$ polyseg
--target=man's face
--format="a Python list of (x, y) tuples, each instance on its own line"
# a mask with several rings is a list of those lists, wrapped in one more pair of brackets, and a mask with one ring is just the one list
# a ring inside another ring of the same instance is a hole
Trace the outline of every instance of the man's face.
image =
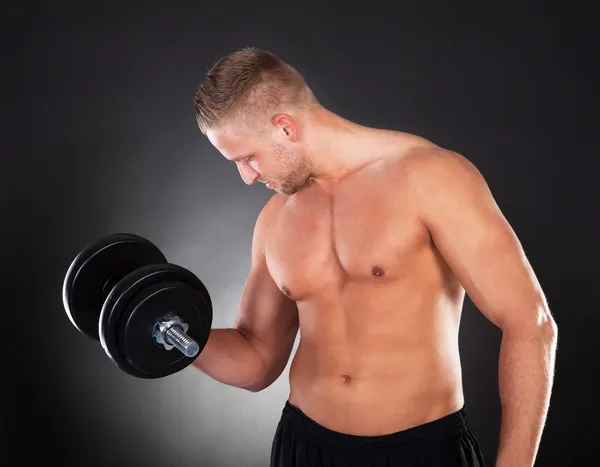
[(271, 131), (262, 132), (256, 131), (238, 131), (234, 133), (222, 130), (207, 130), (207, 137), (216, 149), (227, 159), (235, 163), (244, 182), (249, 185), (257, 181), (268, 184), (268, 187), (286, 196), (291, 196), (304, 186), (312, 173), (312, 167), (309, 159), (298, 143), (289, 141), (284, 132), (275, 128)]

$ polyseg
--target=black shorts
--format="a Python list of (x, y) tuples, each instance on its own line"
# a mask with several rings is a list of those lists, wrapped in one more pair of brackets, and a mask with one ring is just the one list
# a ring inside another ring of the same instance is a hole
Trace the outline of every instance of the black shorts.
[(484, 460), (477, 441), (469, 423), (465, 407), (439, 419), (394, 433), (377, 436), (362, 436), (345, 434), (330, 430), (311, 419), (288, 400), (282, 412), (282, 416), (277, 427), (271, 450), (271, 467), (342, 467), (387, 467), (404, 466), (484, 467)]

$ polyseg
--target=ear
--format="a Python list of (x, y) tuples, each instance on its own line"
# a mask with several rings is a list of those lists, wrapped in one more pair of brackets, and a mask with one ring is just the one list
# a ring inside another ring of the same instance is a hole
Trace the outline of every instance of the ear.
[(277, 131), (281, 131), (288, 140), (292, 141), (296, 141), (298, 138), (298, 129), (296, 121), (288, 114), (278, 114), (273, 117), (272, 122), (273, 126)]

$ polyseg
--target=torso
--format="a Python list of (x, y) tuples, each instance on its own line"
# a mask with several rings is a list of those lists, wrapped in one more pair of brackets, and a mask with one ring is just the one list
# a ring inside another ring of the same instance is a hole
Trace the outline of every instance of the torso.
[(417, 217), (415, 204), (404, 181), (407, 168), (401, 159), (418, 144), (427, 144), (418, 139), (398, 138), (398, 150), (377, 159), (347, 177), (329, 194), (316, 184), (280, 201), (277, 216), (265, 243), (268, 269), (281, 291), (297, 302), (301, 338), (290, 369), (290, 402), (318, 423), (335, 431), (364, 436), (388, 434), (437, 419), (461, 408), (463, 401), (458, 335), (464, 291), (438, 252), (427, 230)]

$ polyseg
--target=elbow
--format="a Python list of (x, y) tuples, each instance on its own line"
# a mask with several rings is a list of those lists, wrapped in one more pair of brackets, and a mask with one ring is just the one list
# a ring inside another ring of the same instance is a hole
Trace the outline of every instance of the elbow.
[(259, 376), (249, 383), (247, 381), (245, 384), (237, 385), (235, 386), (241, 389), (248, 391), (248, 392), (257, 393), (267, 388), (271, 384), (266, 382), (265, 375), (262, 371)]
[(253, 393), (257, 393), (266, 389), (272, 385), (279, 377), (282, 373), (284, 368), (279, 366), (267, 368), (256, 381), (257, 382), (243, 388)]
[(552, 315), (548, 307), (545, 304), (539, 307), (538, 318), (537, 323), (541, 333), (547, 341), (551, 342), (555, 342), (558, 337), (558, 328), (557, 324)]
[(243, 387), (242, 389), (246, 390), (253, 393), (257, 393), (262, 391), (268, 388), (272, 383), (273, 382), (260, 381), (260, 382), (247, 386)]
[(243, 385), (238, 385), (239, 388), (253, 393), (257, 393), (267, 388), (271, 383), (271, 382), (267, 380), (268, 376), (268, 373), (265, 369), (264, 360), (261, 359), (262, 365), (260, 370), (256, 374), (252, 381)]
[(253, 386), (242, 388), (252, 393), (258, 393), (267, 388), (269, 386), (260, 385), (258, 386)]
[(262, 380), (258, 380), (250, 384), (240, 385), (236, 385), (238, 388), (249, 392), (256, 393), (260, 392), (268, 387), (268, 385), (264, 384)]
[(242, 389), (252, 393), (257, 393), (261, 391), (262, 389), (261, 387), (257, 386), (246, 386), (240, 388)]
[(550, 319), (540, 324), (536, 328), (537, 334), (541, 340), (548, 343), (553, 344), (557, 341), (558, 337), (558, 328), (555, 321), (551, 317)]
[(555, 321), (551, 316), (549, 320), (544, 326), (544, 334), (547, 340), (552, 343), (554, 344), (557, 342), (558, 338), (558, 327)]
[(558, 339), (558, 326), (549, 309), (544, 303), (537, 306), (536, 312), (516, 315), (516, 319), (510, 319), (503, 322), (501, 328), (503, 332), (515, 337), (520, 336), (527, 337), (535, 336), (536, 339), (552, 343)]

